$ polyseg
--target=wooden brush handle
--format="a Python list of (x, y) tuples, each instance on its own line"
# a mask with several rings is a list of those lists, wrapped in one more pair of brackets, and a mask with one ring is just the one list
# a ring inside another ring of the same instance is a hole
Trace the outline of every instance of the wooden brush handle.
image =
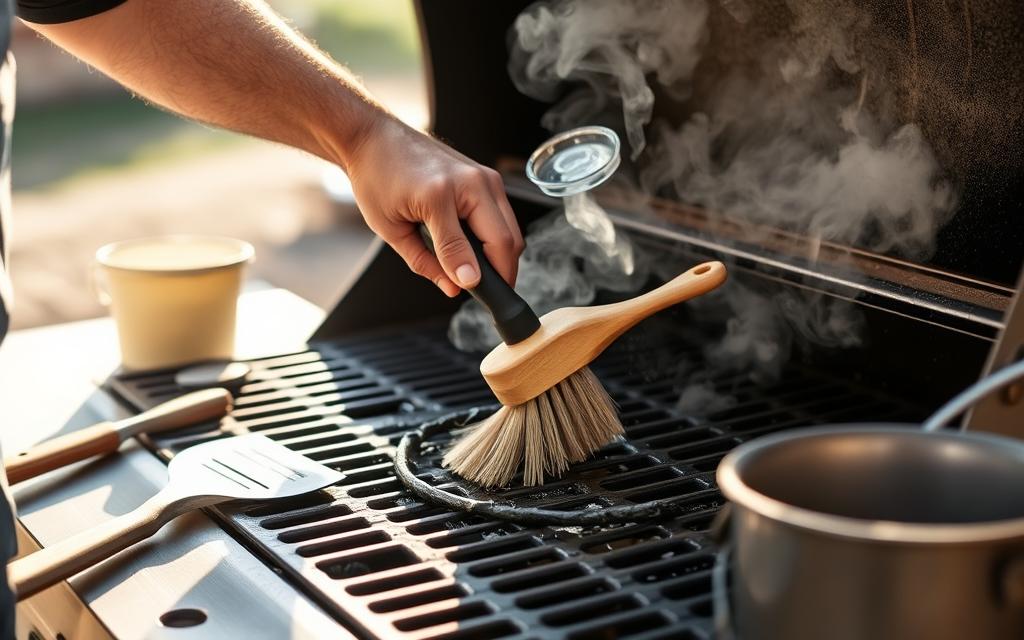
[(231, 406), (231, 394), (224, 389), (216, 388), (193, 392), (161, 404), (154, 408), (116, 423), (104, 422), (41, 443), (26, 452), (4, 459), (9, 484), (14, 484), (79, 461), (95, 456), (115, 452), (125, 438), (144, 432), (150, 433), (182, 427), (223, 416)]
[(223, 417), (231, 407), (232, 399), (231, 393), (222, 388), (210, 388), (192, 392), (170, 400), (130, 418), (123, 419), (116, 424), (122, 433), (122, 438), (141, 433), (152, 433), (179, 428)]
[(725, 266), (719, 262), (707, 262), (696, 266), (653, 290), (635, 298), (616, 303), (593, 308), (602, 319), (607, 321), (608, 343), (642, 320), (668, 307), (701, 295), (713, 289), (723, 282), (726, 276)]
[(46, 441), (19, 455), (9, 457), (4, 459), (8, 482), (15, 484), (42, 474), (94, 456), (108, 454), (117, 450), (122, 441), (114, 423), (105, 422)]
[(724, 282), (727, 275), (725, 266), (719, 262), (709, 262), (698, 265), (654, 290), (636, 298), (612, 304), (590, 307), (567, 307), (550, 312), (541, 319), (541, 328), (526, 340), (514, 346), (500, 345), (484, 358), (479, 370), (500, 402), (507, 406), (521, 404), (545, 392), (570, 375), (586, 366), (624, 332), (645, 318), (667, 307), (710, 291)]
[(178, 513), (168, 508), (167, 494), (159, 493), (134, 510), (77, 534), (52, 546), (43, 548), (8, 564), (8, 577), (19, 601), (26, 598), (62, 580), (73, 576), (124, 549), (151, 536)]

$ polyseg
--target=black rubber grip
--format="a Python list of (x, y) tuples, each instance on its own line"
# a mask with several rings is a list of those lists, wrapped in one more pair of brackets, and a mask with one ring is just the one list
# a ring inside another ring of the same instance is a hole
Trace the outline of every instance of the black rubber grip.
[[(540, 321), (527, 302), (514, 291), (493, 267), (484, 255), (482, 242), (463, 224), (463, 230), (476, 256), (480, 269), (481, 277), (477, 287), (466, 290), (490, 312), (495, 328), (506, 344), (511, 345), (525, 340), (540, 328)], [(432, 242), (425, 228), (421, 226), (422, 234), (427, 241), (428, 246), (433, 250)]]

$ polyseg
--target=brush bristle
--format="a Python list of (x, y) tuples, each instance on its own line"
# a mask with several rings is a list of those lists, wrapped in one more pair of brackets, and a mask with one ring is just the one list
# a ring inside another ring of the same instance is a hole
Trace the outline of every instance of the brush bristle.
[(496, 413), (472, 427), (445, 455), (442, 463), (459, 475), (484, 487), (508, 486), (521, 464), (523, 468), (523, 484), (528, 487), (543, 484), (545, 475), (559, 477), (574, 463), (580, 462), (623, 432), (613, 401), (590, 368), (584, 367), (541, 395), (521, 405), (501, 407)]

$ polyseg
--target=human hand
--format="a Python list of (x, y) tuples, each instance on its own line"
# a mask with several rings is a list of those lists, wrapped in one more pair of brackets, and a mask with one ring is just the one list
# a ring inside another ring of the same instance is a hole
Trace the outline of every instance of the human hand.
[[(464, 220), (482, 243), (485, 255), (500, 275), (511, 285), (515, 284), (519, 257), (524, 247), (524, 242), (498, 173), (471, 160), (445, 145), (387, 116), (381, 116), (366, 131), (348, 157), (346, 168), (359, 207), (369, 227), (397, 251), (412, 271), (431, 280), (449, 297), (457, 296), (461, 288), (473, 288), (479, 283), (480, 271), (473, 251), (461, 228), (460, 220)], [(434, 252), (428, 250), (417, 228), (420, 223), (425, 224), (433, 240)]]

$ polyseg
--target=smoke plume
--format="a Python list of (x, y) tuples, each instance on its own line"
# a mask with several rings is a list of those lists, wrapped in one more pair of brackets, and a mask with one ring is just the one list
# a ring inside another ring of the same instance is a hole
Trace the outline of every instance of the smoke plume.
[(919, 127), (907, 123), (886, 134), (870, 115), (851, 106), (836, 105), (835, 118), (822, 120), (814, 98), (822, 93), (788, 84), (793, 93), (758, 95), (741, 107), (751, 94), (737, 85), (725, 88), (710, 114), (698, 113), (677, 129), (662, 125), (640, 178), (643, 185), (652, 192), (666, 192), (726, 217), (793, 231), (818, 239), (916, 258), (925, 257), (932, 250), (937, 229), (952, 210), (956, 200), (949, 184), (937, 179), (939, 166)]
[(650, 122), (655, 99), (647, 78), (652, 75), (660, 87), (675, 89), (677, 97), (684, 97), (699, 56), (698, 50), (705, 36), (706, 4), (703, 0), (680, 0), (642, 3), (614, 0), (590, 1), (537, 3), (520, 15), (514, 25), (516, 40), (511, 54), (510, 73), (518, 89), (528, 95), (547, 101), (555, 100), (567, 82), (577, 86), (543, 117), (542, 125), (553, 131), (564, 130), (597, 119), (613, 102), (621, 105), (622, 119), (634, 160), (645, 147), (644, 125)]
[[(728, 0), (555, 0), (532, 5), (514, 22), (509, 71), (518, 89), (531, 96), (554, 103), (541, 123), (553, 132), (585, 124), (605, 123), (626, 133), (634, 177), (642, 191), (698, 205), (719, 218), (793, 231), (812, 239), (922, 259), (933, 250), (936, 232), (956, 206), (956, 197), (920, 127), (893, 110), (864, 34), (872, 28), (870, 13), (856, 0), (795, 0), (764, 4)], [(701, 316), (717, 318), (723, 337), (705, 349), (706, 367), (687, 374), (690, 384), (681, 401), (689, 409), (722, 404), (709, 381), (718, 371), (739, 370), (770, 380), (801, 344), (845, 348), (860, 343), (862, 319), (856, 306), (834, 296), (733, 278), (717, 292), (691, 303)], [(639, 257), (591, 200), (582, 200), (530, 229), (518, 290), (540, 310), (592, 301), (595, 287), (628, 292), (644, 283)], [(726, 38), (725, 55), (710, 59), (710, 43)], [(461, 312), (451, 329), (456, 342), (469, 322)], [(780, 13), (766, 14), (768, 4), (777, 4), (788, 23), (779, 29)], [(664, 268), (664, 278), (678, 273)]]

